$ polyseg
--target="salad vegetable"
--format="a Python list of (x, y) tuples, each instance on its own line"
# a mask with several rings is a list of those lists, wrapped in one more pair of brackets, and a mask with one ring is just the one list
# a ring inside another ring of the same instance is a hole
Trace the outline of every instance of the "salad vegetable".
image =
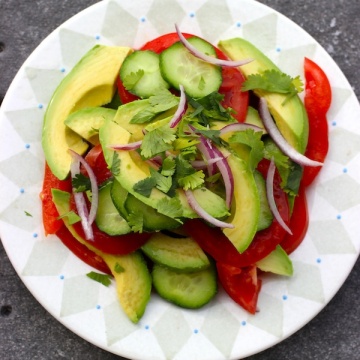
[(331, 102), (331, 88), (325, 73), (311, 60), (305, 59), (305, 97), (304, 105), (297, 94), (304, 88), (300, 76), (293, 78), (282, 72), (257, 48), (245, 40), (238, 38), (221, 41), (216, 47), (198, 36), (182, 33), (176, 25), (176, 32), (160, 36), (136, 50), (123, 47), (98, 46), (88, 52), (58, 87), (47, 109), (43, 130), (43, 144), (46, 160), (44, 180), (41, 195), (45, 234), (55, 234), (76, 255), (103, 275), (91, 272), (88, 277), (107, 286), (114, 277), (120, 303), (131, 321), (138, 322), (145, 311), (153, 287), (161, 298), (186, 308), (199, 308), (212, 301), (220, 284), (236, 303), (252, 314), (256, 313), (263, 272), (271, 272), (280, 276), (292, 276), (293, 270), (289, 254), (296, 249), (305, 236), (308, 224), (306, 188), (315, 179), (325, 159), (328, 147), (326, 114)]

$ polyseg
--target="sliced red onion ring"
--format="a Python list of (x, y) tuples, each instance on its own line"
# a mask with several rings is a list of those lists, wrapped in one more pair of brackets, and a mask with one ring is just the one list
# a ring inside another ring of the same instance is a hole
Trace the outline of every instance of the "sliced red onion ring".
[[(87, 240), (94, 240), (94, 237), (90, 220), (90, 216), (88, 211), (87, 206), (83, 192), (74, 192), (74, 198), (78, 214), (81, 220), (81, 223)], [(80, 173), (80, 163), (83, 163), (81, 159), (88, 165), (84, 159), (78, 154), (72, 150), (69, 149), (69, 153), (72, 155), (73, 159), (70, 170), (72, 178), (73, 178)], [(93, 215), (94, 211), (96, 216), (97, 205), (98, 201), (98, 189), (96, 183), (95, 197), (95, 202), (92, 198), (92, 203), (97, 203), (94, 206), (95, 210), (91, 211), (90, 209), (91, 216), (95, 216)], [(91, 174), (93, 173), (89, 166)], [(89, 169), (85, 168), (87, 171)], [(96, 177), (94, 181), (96, 182)]]
[(185, 190), (185, 193), (189, 204), (192, 209), (202, 218), (213, 225), (217, 227), (224, 228), (234, 228), (234, 225), (219, 220), (215, 218), (208, 213), (200, 206), (195, 197), (193, 191), (189, 190)]
[(274, 182), (274, 178), (276, 167), (274, 162), (272, 158), (269, 168), (266, 179), (266, 185), (267, 197), (269, 205), (270, 208), (275, 218), (283, 229), (286, 231), (292, 236), (292, 232), (282, 218), (277, 208), (274, 196), (273, 190)]
[(310, 166), (314, 167), (319, 166), (323, 166), (323, 163), (316, 161), (310, 159), (300, 153), (287, 142), (278, 129), (274, 121), (273, 120), (268, 108), (266, 98), (260, 98), (259, 107), (259, 114), (262, 120), (267, 131), (271, 137), (281, 150), (286, 155), (292, 160), (297, 163), (303, 166)]
[(263, 129), (255, 125), (243, 123), (231, 123), (233, 124), (229, 124), (220, 129), (220, 136), (229, 132), (244, 131), (250, 129), (254, 130), (255, 132), (262, 131), (263, 131)]
[(140, 148), (141, 144), (142, 144), (142, 140), (138, 140), (140, 141), (133, 142), (126, 144), (119, 144), (109, 145), (108, 147), (113, 150), (125, 150), (129, 151), (131, 150), (135, 150), (139, 148)]
[(174, 115), (170, 121), (169, 124), (170, 128), (174, 128), (179, 122), (181, 120), (187, 109), (187, 103), (185, 91), (183, 85), (180, 84), (179, 86), (180, 92), (180, 99), (178, 107)]
[(207, 163), (207, 168), (209, 177), (214, 175), (216, 171), (216, 167), (215, 163), (211, 162), (211, 161), (215, 156), (210, 142), (205, 137), (201, 136), (200, 137), (200, 142), (196, 145), (198, 149), (202, 154), (204, 158)]
[(199, 169), (205, 169), (210, 163), (210, 165), (215, 164), (219, 161), (223, 160), (222, 159), (221, 157), (216, 157), (211, 159), (210, 159), (206, 161), (202, 160), (195, 160), (191, 162), (191, 164), (194, 168)]
[(205, 54), (200, 51), (187, 41), (187, 40), (183, 35), (176, 24), (175, 23), (175, 28), (181, 42), (190, 53), (196, 57), (208, 63), (219, 66), (228, 67), (238, 67), (246, 64), (252, 61), (254, 60), (252, 59), (245, 59), (236, 61), (226, 60), (219, 59)]

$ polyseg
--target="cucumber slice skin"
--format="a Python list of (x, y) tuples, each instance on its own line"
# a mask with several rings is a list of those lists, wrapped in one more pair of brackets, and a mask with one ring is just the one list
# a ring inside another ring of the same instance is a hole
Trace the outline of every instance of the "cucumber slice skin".
[[(172, 86), (178, 90), (181, 83), (184, 87), (185, 91), (190, 97), (197, 98), (201, 98), (213, 92), (217, 92), (222, 82), (222, 76), (221, 67), (207, 63), (195, 57), (178, 41), (160, 54), (160, 68), (163, 78)], [(197, 37), (192, 37), (187, 40), (199, 50), (207, 54), (217, 56), (214, 47), (209, 43)]]
[(138, 71), (143, 71), (143, 75), (138, 80), (131, 88), (127, 88), (128, 91), (141, 98), (148, 98), (153, 95), (154, 95), (162, 89), (168, 89), (169, 85), (163, 78), (160, 71), (159, 62), (159, 55), (152, 51), (148, 50), (144, 51), (138, 49), (126, 57), (120, 69), (120, 77), (125, 86), (127, 76), (138, 73)]
[(260, 201), (260, 211), (258, 223), (257, 231), (263, 230), (267, 228), (272, 224), (273, 220), (273, 216), (268, 203), (266, 192), (266, 185), (265, 180), (260, 172), (256, 171), (254, 171), (254, 177), (256, 185), (258, 190)]
[(122, 217), (113, 203), (111, 196), (111, 191), (112, 183), (110, 182), (101, 187), (99, 191), (99, 202), (98, 209), (95, 221), (99, 229), (109, 235), (121, 235), (129, 233), (131, 229), (126, 220)]
[(185, 273), (173, 270), (165, 266), (154, 264), (152, 271), (153, 285), (160, 297), (183, 308), (194, 309), (201, 308), (213, 299), (217, 292), (217, 277), (215, 267), (213, 264), (207, 269), (200, 271)]

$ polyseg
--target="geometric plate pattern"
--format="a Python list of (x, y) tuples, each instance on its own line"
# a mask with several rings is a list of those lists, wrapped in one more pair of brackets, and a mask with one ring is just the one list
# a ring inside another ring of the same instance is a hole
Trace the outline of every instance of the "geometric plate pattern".
[[(358, 256), (360, 246), (358, 234), (360, 230), (358, 220), (350, 230), (346, 219), (360, 219), (360, 106), (349, 84), (340, 70), (323, 48), (309, 35), (277, 12), (253, 0), (194, 0), (111, 0), (101, 2), (74, 17), (54, 31), (35, 51), (20, 70), (2, 104), (0, 115), (0, 235), (10, 259), (21, 278), (48, 311), (70, 329), (97, 345), (121, 356), (142, 360), (159, 359), (236, 359), (248, 356), (275, 344), (297, 330), (327, 304), (345, 280)], [(128, 320), (117, 300), (115, 286), (107, 288), (85, 277), (90, 268), (68, 251), (56, 237), (46, 238), (42, 229), (39, 195), (41, 191), (44, 161), (41, 145), (41, 130), (44, 113), (53, 91), (66, 74), (83, 54), (95, 44), (120, 45), (137, 47), (154, 37), (174, 30), (174, 23), (178, 23), (183, 31), (198, 34), (215, 44), (218, 40), (238, 36), (244, 37), (255, 44), (286, 72), (303, 77), (301, 59), (306, 56), (319, 63), (328, 75), (333, 86), (333, 102), (329, 112), (330, 149), (328, 159), (315, 185), (308, 189), (310, 218), (309, 231), (302, 245), (292, 255), (294, 266), (294, 276), (290, 278), (264, 276), (258, 311), (254, 316), (248, 314), (228, 298), (222, 288), (211, 303), (200, 310), (184, 310), (169, 304), (153, 294), (141, 322), (135, 325)]]

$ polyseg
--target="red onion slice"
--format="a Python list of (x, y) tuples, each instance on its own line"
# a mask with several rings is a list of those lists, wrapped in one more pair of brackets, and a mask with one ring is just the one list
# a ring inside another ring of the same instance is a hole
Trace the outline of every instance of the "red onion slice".
[(126, 144), (119, 144), (109, 145), (108, 147), (113, 150), (127, 150), (125, 151), (135, 150), (139, 148), (140, 148), (141, 144), (142, 144), (142, 140), (138, 140), (140, 141), (133, 142)]
[(289, 233), (292, 236), (292, 232), (282, 218), (277, 208), (274, 196), (273, 188), (274, 184), (274, 177), (276, 168), (275, 164), (273, 160), (271, 160), (266, 179), (266, 185), (267, 197), (269, 205), (270, 208), (275, 218), (283, 229)]
[(180, 84), (179, 86), (180, 92), (180, 99), (178, 107), (174, 115), (170, 121), (169, 124), (170, 128), (174, 128), (179, 122), (181, 120), (187, 109), (187, 104), (185, 91), (183, 85)]
[(214, 57), (207, 55), (196, 49), (193, 45), (189, 43), (185, 37), (183, 35), (176, 24), (175, 23), (175, 28), (181, 42), (190, 53), (196, 57), (208, 63), (219, 66), (228, 67), (238, 67), (246, 64), (254, 60), (251, 59), (247, 59), (235, 61), (218, 59)]
[(262, 120), (267, 131), (271, 137), (281, 150), (286, 155), (292, 160), (297, 163), (303, 166), (310, 166), (314, 167), (319, 166), (323, 166), (323, 163), (316, 161), (310, 159), (305, 156), (292, 147), (281, 134), (272, 118), (268, 108), (267, 103), (265, 98), (260, 98), (259, 107), (259, 113)]
[[(77, 192), (73, 191), (75, 203), (79, 217), (80, 217), (82, 226), (87, 240), (94, 240), (94, 237), (91, 224), (89, 220), (89, 214), (87, 206), (83, 192)], [(75, 152), (69, 149), (70, 154), (73, 156), (73, 161), (72, 161), (70, 170), (71, 172), (71, 177), (73, 178), (80, 173), (80, 165), (81, 161), (80, 160), (81, 156)]]
[(205, 137), (201, 136), (200, 137), (200, 142), (196, 145), (198, 149), (202, 154), (204, 158), (207, 163), (207, 168), (209, 177), (214, 175), (216, 171), (216, 167), (215, 163), (211, 162), (211, 159), (215, 158), (215, 156), (210, 142)]
[(210, 159), (206, 161), (202, 160), (195, 160), (191, 162), (191, 164), (194, 168), (199, 169), (204, 169), (209, 165), (216, 164), (217, 162), (222, 160), (222, 158), (220, 157), (217, 157)]
[(191, 190), (185, 190), (185, 193), (189, 204), (192, 209), (202, 218), (211, 224), (217, 227), (224, 228), (234, 228), (234, 225), (219, 220), (215, 218), (208, 213), (200, 206)]
[(256, 132), (261, 131), (262, 133), (263, 129), (255, 125), (243, 123), (231, 123), (233, 124), (229, 124), (220, 129), (220, 136), (229, 132), (244, 131), (250, 129), (254, 130)]

